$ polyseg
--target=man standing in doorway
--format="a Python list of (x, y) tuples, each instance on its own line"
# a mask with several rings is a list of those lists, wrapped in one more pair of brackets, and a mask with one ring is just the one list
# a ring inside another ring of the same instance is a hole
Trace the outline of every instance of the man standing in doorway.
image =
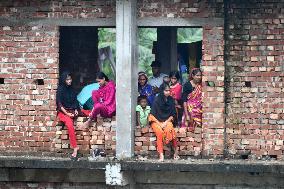
[(153, 88), (154, 93), (157, 94), (159, 92), (159, 88), (163, 82), (163, 78), (168, 75), (161, 73), (160, 74), (161, 63), (158, 61), (153, 61), (151, 65), (152, 69), (153, 76), (149, 78), (149, 83)]

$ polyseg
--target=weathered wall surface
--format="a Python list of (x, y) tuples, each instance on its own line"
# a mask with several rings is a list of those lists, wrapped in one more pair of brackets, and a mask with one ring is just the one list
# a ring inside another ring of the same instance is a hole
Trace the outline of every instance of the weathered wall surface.
[[(0, 67), (1, 71), (0, 78), (4, 78), (4, 84), (0, 84), (0, 138), (1, 150), (6, 151), (20, 151), (49, 152), (55, 150), (54, 139), (56, 135), (56, 128), (51, 126), (56, 115), (55, 106), (55, 95), (57, 86), (59, 71), (59, 25), (52, 22), (57, 19), (68, 18), (100, 18), (113, 17), (115, 14), (115, 1), (30, 1), (26, 0), (24, 1), (0, 1), (0, 8)], [(43, 79), (44, 85), (37, 85), (37, 79)], [(51, 21), (50, 24), (43, 24), (44, 21)]]
[[(20, 151), (51, 151), (55, 150), (54, 138), (56, 135), (56, 128), (51, 126), (56, 115), (54, 102), (59, 70), (59, 25), (53, 20), (65, 18), (109, 18), (115, 16), (115, 1), (56, 1), (52, 2), (38, 1), (7, 1), (0, 4), (0, 15), (2, 20), (0, 37), (1, 55), (1, 78), (4, 78), (4, 83), (1, 87), (1, 147), (3, 150)], [(224, 107), (223, 98), (223, 86), (224, 64), (222, 56), (223, 52), (223, 30), (222, 25), (212, 25), (204, 27), (204, 60), (205, 79), (216, 80), (216, 88), (212, 89), (204, 88), (206, 99), (204, 103), (204, 118), (206, 123), (202, 131), (204, 139), (204, 148), (200, 145), (191, 146), (190, 143), (196, 140), (200, 142), (201, 137), (200, 135), (195, 139), (191, 137), (195, 134), (181, 134), (185, 138), (181, 140), (181, 148), (185, 150), (190, 150), (189, 154), (195, 153), (192, 151), (203, 151), (205, 155), (218, 155), (222, 154), (223, 134), (223, 111)], [(144, 1), (138, 1), (138, 17), (181, 17), (188, 18), (195, 17), (199, 18), (222, 17), (222, 3), (213, 1), (204, 1), (200, 2), (196, 1), (187, 2), (165, 3), (162, 1), (148, 2)], [(44, 85), (37, 85), (37, 79), (44, 79)], [(210, 108), (209, 103), (214, 101), (216, 105), (214, 109)], [(142, 138), (136, 140), (137, 146), (141, 146)], [(50, 24), (40, 24), (47, 19), (49, 20)], [(216, 103), (216, 94), (220, 95)], [(214, 71), (214, 74), (208, 73)], [(150, 147), (144, 147), (145, 150)], [(214, 36), (217, 36), (216, 41)]]
[[(283, 42), (283, 3), (279, 1), (234, 1), (206, 0), (201, 1), (197, 0), (187, 1), (138, 0), (137, 10), (139, 19), (154, 18), (164, 18), (199, 19), (200, 25), (203, 29), (202, 63), (203, 75), (204, 109), (202, 130), (197, 133), (186, 132), (182, 130), (178, 132), (180, 149), (183, 155), (201, 154), (205, 156), (222, 156), (225, 148), (230, 155), (249, 150), (256, 156), (268, 155), (283, 155), (283, 98)], [(115, 19), (115, 0), (101, 1), (26, 1), (0, 1), (0, 79), (0, 111), (0, 149), (4, 152), (14, 151), (19, 152), (50, 152), (60, 148), (69, 146), (57, 140), (60, 132), (52, 124), (56, 115), (55, 106), (55, 96), (59, 72), (59, 43), (61, 23), (71, 22), (75, 25), (81, 25), (81, 21), (89, 19)], [(154, 148), (153, 133), (138, 129), (136, 133), (136, 150), (140, 152), (151, 152)], [(94, 134), (77, 136), (79, 140), (89, 139)], [(39, 85), (38, 79), (43, 79), (45, 85)], [(64, 130), (62, 140), (66, 140), (67, 135)], [(208, 86), (208, 81), (214, 82), (214, 86)], [(112, 146), (109, 150), (113, 151), (114, 142), (109, 142)], [(224, 61), (224, 52), (226, 60), (226, 68)], [(100, 144), (102, 139), (97, 136)], [(71, 19), (68, 21), (62, 19)]]
[(229, 154), (233, 155), (241, 152), (250, 153), (258, 157), (265, 155), (271, 155), (279, 158), (283, 155), (284, 114), (284, 90), (283, 86), (284, 72), (284, 3), (280, 1), (229, 1), (227, 9), (228, 13), (225, 21), (227, 29), (226, 37), (228, 46), (225, 50), (228, 59), (226, 63), (227, 69), (226, 75), (228, 84), (226, 98), (227, 111), (228, 115), (226, 121), (227, 130), (228, 136), (227, 140)]

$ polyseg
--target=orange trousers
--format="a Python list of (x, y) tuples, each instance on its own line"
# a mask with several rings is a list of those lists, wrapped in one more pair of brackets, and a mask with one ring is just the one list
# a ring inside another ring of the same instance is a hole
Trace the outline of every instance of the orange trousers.
[(164, 144), (167, 144), (172, 141), (174, 149), (175, 148), (177, 147), (176, 133), (173, 126), (172, 122), (168, 122), (165, 128), (163, 130), (161, 126), (162, 122), (159, 122), (154, 116), (150, 114), (149, 117), (149, 121), (151, 124), (151, 126), (156, 135), (157, 141), (157, 149), (158, 153), (163, 153), (163, 148)]

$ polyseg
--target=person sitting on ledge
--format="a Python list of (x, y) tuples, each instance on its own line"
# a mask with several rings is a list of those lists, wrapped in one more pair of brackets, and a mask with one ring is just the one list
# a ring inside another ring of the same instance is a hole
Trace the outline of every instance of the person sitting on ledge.
[(150, 107), (153, 103), (155, 96), (151, 85), (148, 84), (148, 78), (145, 72), (139, 72), (138, 75), (138, 89), (139, 95), (145, 95), (147, 98), (148, 104)]
[(92, 97), (94, 104), (94, 106), (91, 112), (87, 121), (80, 126), (78, 127), (81, 129), (87, 128), (90, 125), (92, 120), (96, 122), (97, 120), (98, 115), (105, 118), (110, 118), (115, 115), (116, 109), (116, 101), (115, 97), (116, 89), (115, 84), (113, 81), (109, 80), (107, 76), (102, 72), (98, 72), (96, 76), (96, 81), (100, 86), (98, 90), (94, 90), (92, 93)]
[(72, 81), (71, 74), (68, 72), (63, 72), (60, 77), (59, 83), (56, 95), (57, 114), (57, 118), (64, 123), (68, 130), (69, 137), (71, 148), (73, 148), (73, 152), (70, 159), (76, 161), (78, 158), (78, 152), (79, 148), (77, 145), (76, 137), (73, 122), (74, 124), (74, 119), (79, 115), (80, 111), (79, 103), (78, 102), (76, 98), (76, 93), (72, 86)]
[(136, 115), (137, 123), (138, 123), (137, 125), (142, 128), (143, 127), (149, 126), (148, 125), (148, 117), (151, 109), (149, 105), (148, 107), (147, 100), (147, 96), (143, 95), (139, 95), (141, 96), (138, 96), (138, 105), (136, 107)]
[(159, 94), (155, 99), (149, 117), (149, 121), (152, 128), (156, 135), (157, 139), (157, 150), (159, 154), (159, 161), (164, 161), (164, 157), (163, 148), (164, 144), (168, 144), (172, 141), (172, 146), (174, 150), (174, 156), (173, 156), (175, 160), (179, 159), (177, 146), (176, 133), (174, 129), (173, 125), (176, 115), (175, 101), (174, 100), (170, 95), (170, 86), (165, 83), (161, 85)]

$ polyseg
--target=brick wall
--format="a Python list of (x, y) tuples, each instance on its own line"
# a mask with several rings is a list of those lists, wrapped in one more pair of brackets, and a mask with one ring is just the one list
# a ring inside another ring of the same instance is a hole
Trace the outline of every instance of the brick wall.
[(26, 19), (56, 18), (107, 18), (115, 16), (115, 0), (100, 0), (90, 1), (86, 0), (68, 1), (60, 0), (49, 2), (51, 1), (38, 0), (40, 1), (34, 0), (18, 0), (14, 1), (1, 1), (0, 6), (0, 16), (5, 18)]
[[(0, 110), (0, 114), (1, 146), (2, 150), (17, 150), (48, 151), (50, 147), (50, 138), (54, 137), (55, 132), (55, 128), (50, 127), (55, 114), (55, 91), (57, 83), (58, 73), (58, 34), (56, 26), (2, 26), (0, 29), (0, 64), (1, 72), (0, 77), (4, 79), (4, 83), (0, 87)], [(38, 85), (37, 79), (44, 79), (44, 85)]]
[(138, 0), (137, 3), (138, 8), (137, 12), (139, 17), (169, 17), (192, 18), (209, 18), (216, 17), (223, 18), (223, 0), (189, 0), (191, 1), (185, 0), (175, 0), (171, 1), (157, 0)]
[[(79, 18), (100, 17), (98, 18), (112, 17), (115, 13), (114, 1), (68, 1), (26, 1), (1, 1), (0, 4), (0, 67), (1, 71), (0, 78), (4, 78), (4, 84), (0, 84), (0, 146), (1, 150), (6, 152), (13, 151), (47, 152), (54, 151), (53, 139), (56, 135), (56, 128), (52, 124), (56, 114), (55, 109), (55, 95), (57, 86), (59, 69), (59, 25), (42, 24), (40, 20), (46, 18)], [(45, 85), (38, 85), (37, 79), (43, 79)]]
[[(223, 8), (224, 4), (222, 0), (210, 1), (206, 0), (200, 1), (196, 0), (190, 1), (178, 0), (165, 2), (161, 0), (138, 0), (138, 17), (162, 17), (197, 18), (208, 19), (203, 25), (203, 42), (202, 46), (203, 56), (202, 68), (204, 72), (203, 82), (204, 100), (203, 128), (196, 133), (190, 133), (183, 130), (178, 131), (180, 151), (182, 155), (199, 155), (199, 151), (203, 156), (221, 156), (225, 147), (231, 156), (243, 151), (249, 150), (256, 155), (283, 155), (283, 68), (283, 4), (278, 1), (273, 2), (264, 0), (260, 4), (255, 1), (227, 1), (227, 11), (224, 15)], [(0, 151), (52, 152), (67, 146), (66, 131), (51, 126), (55, 117), (55, 95), (59, 70), (59, 26), (53, 20), (60, 18), (109, 18), (115, 16), (115, 1), (43, 1), (24, 1), (0, 1), (0, 67), (1, 71), (0, 78), (4, 78), (4, 84), (0, 84)], [(96, 129), (78, 136), (85, 148), (89, 149), (93, 145), (102, 145), (113, 153), (114, 147), (109, 137), (107, 127)], [(154, 137), (151, 129), (136, 129), (136, 150), (140, 148), (139, 153), (147, 153), (151, 154), (154, 149)], [(216, 19), (223, 19), (225, 15), (225, 24), (213, 21)], [(38, 79), (43, 79), (45, 85), (39, 85)], [(226, 68), (224, 64), (224, 51), (226, 56)], [(214, 86), (208, 86), (208, 82), (214, 82)], [(43, 22), (46, 17), (51, 24)], [(84, 143), (85, 138), (93, 142)], [(226, 117), (224, 116), (226, 103)], [(101, 139), (98, 135), (105, 135)], [(224, 133), (226, 120), (226, 133)], [(224, 84), (224, 76), (227, 82)], [(224, 35), (226, 40), (224, 44)]]
[[(115, 132), (116, 130), (116, 125), (115, 116), (111, 119), (107, 118), (107, 119), (98, 118), (98, 122), (93, 122), (88, 129), (81, 130), (76, 127), (81, 124), (87, 119), (80, 116), (75, 123), (76, 133), (76, 137), (78, 145), (82, 154), (87, 155), (94, 149), (99, 148), (104, 150), (107, 156), (115, 156), (116, 136)], [(183, 156), (191, 155), (190, 156), (200, 157), (202, 149), (202, 145), (201, 134), (202, 129), (199, 127), (197, 127), (194, 132), (190, 132), (183, 128), (176, 128), (178, 143), (179, 154)], [(145, 128), (136, 127), (135, 132), (135, 154), (145, 156), (152, 157), (157, 155), (156, 146), (156, 136), (151, 127), (143, 127)], [(56, 135), (53, 139), (52, 143), (54, 150), (58, 155), (64, 156), (71, 152), (67, 129), (63, 123), (59, 122), (56, 127)], [(168, 153), (165, 155), (171, 156), (169, 149), (165, 148)]]
[[(224, 144), (224, 111), (225, 107), (224, 102), (224, 74), (225, 70), (224, 65), (224, 56), (223, 58), (224, 50), (224, 25), (213, 21), (209, 21), (203, 25), (203, 40), (202, 51), (203, 55), (202, 59), (203, 81), (203, 90), (205, 98), (203, 103), (204, 111), (203, 116), (202, 139), (203, 141), (202, 156), (220, 156), (223, 154)], [(216, 0), (210, 1), (199, 1), (197, 0), (189, 1), (179, 0), (166, 2), (161, 0), (155, 1), (138, 0), (138, 17), (152, 17), (185, 18), (202, 19), (206, 18), (210, 19), (219, 18), (223, 19), (223, 1)], [(209, 87), (207, 84), (208, 81), (214, 82), (215, 87)]]
[[(0, 3), (0, 14), (2, 21), (0, 35), (1, 59), (0, 63), (1, 73), (0, 78), (4, 78), (5, 85), (0, 85), (1, 94), (1, 104), (0, 108), (1, 114), (0, 125), (1, 149), (7, 151), (40, 151), (45, 152), (56, 151), (57, 147), (64, 148), (68, 147), (66, 132), (51, 126), (56, 113), (54, 100), (56, 91), (59, 65), (59, 29), (58, 25), (41, 24), (41, 19), (47, 18), (51, 19), (56, 18), (96, 18), (115, 17), (115, 1), (55, 1), (51, 2), (41, 1), (6, 1)], [(222, 155), (222, 135), (223, 123), (216, 121), (217, 117), (222, 119), (223, 115), (217, 114), (210, 108), (209, 103), (215, 101), (215, 92), (222, 93), (222, 82), (216, 82), (216, 88), (209, 88), (204, 84), (204, 91), (208, 101), (204, 102), (205, 111), (204, 116), (205, 123), (203, 129), (196, 134), (186, 132), (182, 130), (178, 132), (180, 139), (180, 147), (184, 154), (200, 154), (202, 147), (200, 138), (204, 137), (204, 155)], [(138, 16), (143, 17), (150, 16), (199, 18), (222, 17), (222, 1), (193, 1), (187, 2), (179, 1), (164, 3), (164, 1), (138, 1)], [(223, 31), (222, 26), (215, 26), (211, 24), (204, 28), (204, 39), (203, 52), (208, 55), (203, 57), (205, 79), (215, 80), (222, 79), (222, 74), (218, 79), (215, 73), (210, 75), (208, 71), (216, 71), (218, 63), (218, 71), (222, 72), (222, 47), (218, 47), (222, 42)], [(149, 142), (149, 136), (153, 136), (153, 132), (138, 131), (135, 133), (142, 136), (136, 139), (136, 149), (143, 147), (141, 153), (154, 150), (153, 137)], [(98, 139), (92, 134), (99, 131), (93, 131), (78, 137), (80, 145), (105, 145), (97, 142), (105, 142), (105, 139)], [(222, 101), (220, 97), (215, 110), (222, 111)], [(84, 144), (83, 139), (91, 137), (91, 141), (97, 141), (93, 144)], [(219, 36), (213, 46), (210, 41), (215, 34)], [(37, 79), (44, 79), (44, 85), (37, 85)], [(57, 136), (61, 131), (63, 136)]]
[(227, 23), (227, 36), (228, 46), (226, 53), (228, 58), (227, 63), (227, 71), (226, 75), (228, 84), (227, 97), (227, 115), (226, 123), (228, 136), (227, 141), (229, 154), (233, 156), (244, 153), (251, 154), (258, 157), (265, 155), (273, 155), (282, 156), (284, 150), (283, 145), (284, 135), (284, 100), (283, 79), (284, 36), (284, 16), (283, 2), (277, 1), (262, 1), (262, 2), (251, 0), (253, 1), (229, 1)]

